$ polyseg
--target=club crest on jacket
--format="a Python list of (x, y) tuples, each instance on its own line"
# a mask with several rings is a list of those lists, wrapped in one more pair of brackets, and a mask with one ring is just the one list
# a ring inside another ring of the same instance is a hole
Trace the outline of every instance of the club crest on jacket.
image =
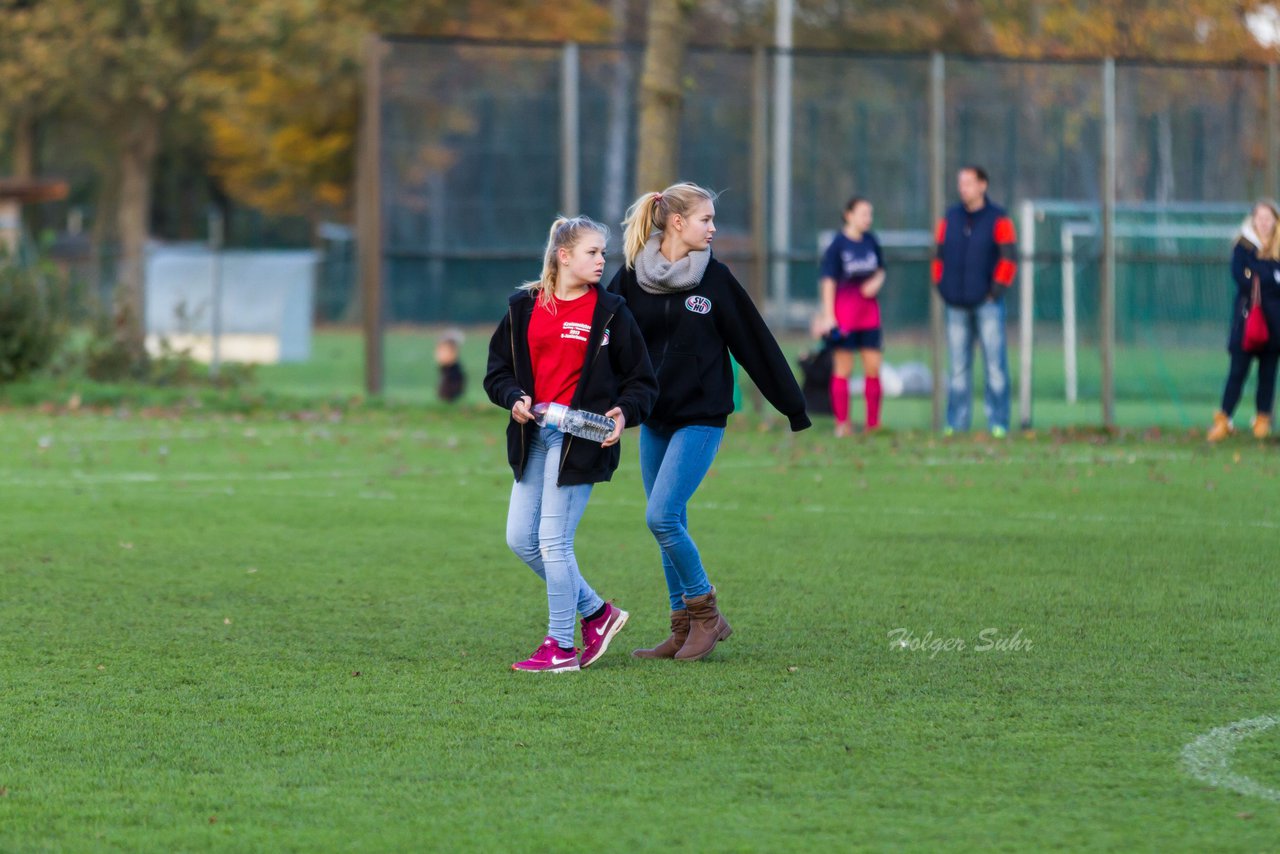
[(702, 296), (694, 295), (685, 300), (685, 308), (694, 313), (706, 315), (711, 311), (711, 304), (710, 300)]

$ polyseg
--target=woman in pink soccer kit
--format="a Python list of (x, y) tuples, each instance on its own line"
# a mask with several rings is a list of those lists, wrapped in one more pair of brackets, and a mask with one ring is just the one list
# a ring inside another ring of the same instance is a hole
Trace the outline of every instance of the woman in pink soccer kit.
[(848, 382), (852, 372), (854, 352), (860, 353), (865, 377), (866, 429), (874, 432), (880, 425), (882, 333), (878, 295), (885, 281), (885, 270), (880, 245), (872, 232), (873, 206), (867, 199), (855, 196), (845, 204), (842, 230), (837, 234), (823, 255), (820, 268), (823, 315), (822, 325), (834, 350), (830, 392), (837, 436), (850, 436), (853, 431), (849, 418)]
[[(574, 537), (594, 484), (610, 479), (620, 460), (618, 442), (624, 428), (644, 422), (657, 396), (656, 380), (637, 324), (622, 298), (600, 287), (608, 229), (585, 217), (556, 220), (551, 229), (540, 280), (528, 283), (511, 298), (508, 311), (492, 337), (484, 386), (491, 401), (512, 413), (507, 429), (508, 459), (515, 477), (508, 513), (507, 544), (545, 582), (549, 609), (548, 635), (530, 658), (511, 665), (515, 670), (530, 672), (573, 672), (597, 662), (628, 618), (628, 613), (603, 600), (582, 577), (574, 551)], [(615, 430), (602, 444), (563, 434), (551, 426), (539, 427), (531, 412), (535, 402), (559, 403), (574, 408), (605, 414), (616, 421)], [(574, 647), (574, 613), (582, 615), (582, 651)]]

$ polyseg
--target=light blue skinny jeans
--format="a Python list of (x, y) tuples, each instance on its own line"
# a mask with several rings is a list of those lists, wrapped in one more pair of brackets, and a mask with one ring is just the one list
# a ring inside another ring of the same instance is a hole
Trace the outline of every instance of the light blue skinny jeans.
[(513, 486), (507, 522), (507, 542), (512, 551), (546, 582), (549, 616), (548, 635), (564, 648), (574, 647), (574, 612), (587, 617), (605, 604), (581, 575), (574, 552), (574, 537), (592, 490), (592, 484), (557, 486), (557, 480), (563, 434), (551, 427), (543, 427), (535, 434), (523, 475)]
[(685, 607), (682, 596), (693, 597), (709, 593), (711, 588), (697, 548), (689, 534), (687, 504), (709, 470), (722, 440), (724, 428), (708, 426), (686, 426), (667, 433), (641, 425), (639, 450), (642, 478), (647, 498), (646, 521), (660, 548), (671, 610), (679, 610)]

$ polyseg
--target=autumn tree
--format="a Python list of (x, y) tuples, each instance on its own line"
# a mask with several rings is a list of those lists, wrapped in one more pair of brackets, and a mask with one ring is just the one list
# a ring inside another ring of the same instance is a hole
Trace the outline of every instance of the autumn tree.
[(190, 108), (198, 99), (197, 72), (213, 60), (219, 25), (232, 18), (215, 0), (97, 0), (92, 5), (68, 0), (37, 0), (6, 16), (7, 39), (20, 46), (19, 58), (32, 77), (35, 93), (27, 97), (63, 103), (71, 118), (113, 152), (118, 192), (116, 219), (121, 249), (114, 308), (117, 343), (135, 368), (145, 362), (143, 318), (143, 269), (152, 194), (151, 180), (164, 117), (171, 111)]
[(236, 31), (228, 34), (228, 48), (238, 60), (208, 79), (222, 95), (206, 115), (213, 148), (213, 171), (233, 197), (270, 213), (297, 214), (314, 218), (350, 219), (355, 141), (361, 80), (363, 38), (368, 31), (401, 34), (561, 40), (595, 40), (607, 37), (611, 20), (601, 5), (585, 0), (545, 3), (532, 0), (418, 0), (381, 0), (329, 0), (323, 15), (317, 15), (314, 0), (269, 0), (246, 10)]
[(34, 178), (38, 167), (37, 132), (41, 122), (57, 114), (75, 86), (66, 67), (48, 42), (40, 37), (39, 27), (33, 26), (33, 20), (38, 18), (35, 0), (27, 0), (21, 3), (0, 4), (0, 135), (9, 138), (10, 172), (17, 178)]

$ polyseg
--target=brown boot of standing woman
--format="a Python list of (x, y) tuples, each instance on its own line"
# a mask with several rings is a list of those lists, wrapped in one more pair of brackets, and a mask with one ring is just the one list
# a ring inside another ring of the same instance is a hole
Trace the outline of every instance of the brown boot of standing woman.
[(719, 641), (727, 639), (732, 632), (731, 627), (720, 613), (717, 606), (716, 591), (714, 587), (709, 593), (694, 597), (683, 597), (688, 612), (690, 625), (689, 635), (683, 646), (674, 656), (676, 660), (689, 661), (699, 660), (708, 655)]

